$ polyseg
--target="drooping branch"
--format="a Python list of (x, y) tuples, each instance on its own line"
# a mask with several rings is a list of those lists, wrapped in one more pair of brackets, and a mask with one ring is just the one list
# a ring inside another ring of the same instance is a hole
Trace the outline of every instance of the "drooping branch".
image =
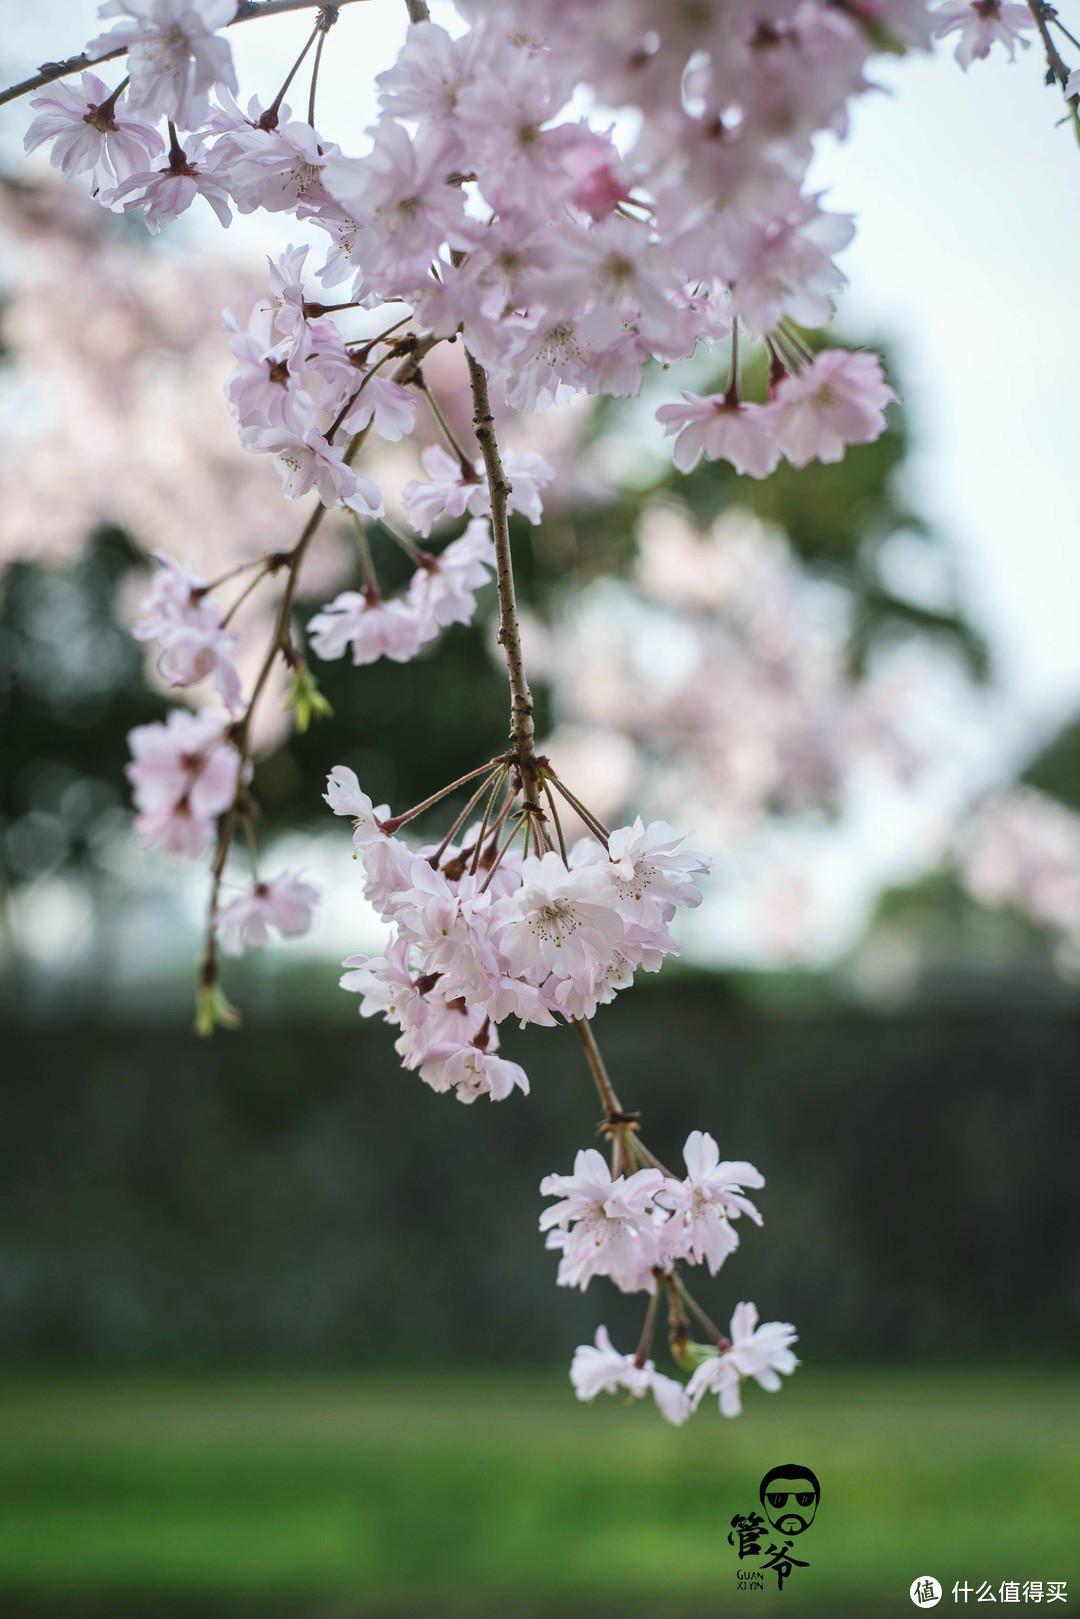
[[(254, 713), (279, 656), (285, 654), (289, 645), (291, 617), (302, 563), (329, 507), (320, 502), (311, 513), (293, 548), (285, 556), (286, 581), (278, 607), (270, 643), (255, 682), (244, 716), (233, 733), (242, 764), (235, 797), (221, 820), (211, 870), (211, 882), (204, 947), (200, 965), (200, 996), (202, 1000), (216, 992), (218, 969), (216, 920), (222, 882), (239, 818), (246, 808), (247, 794), (242, 775), (252, 753)], [(430, 350), (441, 340), (430, 333), (418, 337), (393, 374), (393, 380), (403, 385), (411, 379)], [(345, 464), (352, 464), (371, 430), (371, 422), (352, 437), (344, 453)], [(210, 1032), (211, 1025), (205, 1023), (199, 1032)]]
[[(128, 47), (121, 47), (91, 58), (85, 51), (64, 60), (42, 64), (36, 75), (0, 92), (0, 105), (8, 103), (60, 79), (126, 55)], [(280, 14), (309, 9), (325, 9), (325, 0), (240, 0), (235, 14), (227, 26)], [(339, 5), (359, 3), (359, 0), (336, 0)]]
[(522, 782), (525, 806), (540, 810), (532, 698), (525, 670), (517, 611), (507, 512), (511, 487), (504, 470), (495, 433), (487, 376), (484, 368), (466, 348), (474, 411), (473, 425), (482, 453), (489, 490), (493, 539), (495, 545), (500, 616), (498, 638), (506, 656), (511, 695), (511, 740)]

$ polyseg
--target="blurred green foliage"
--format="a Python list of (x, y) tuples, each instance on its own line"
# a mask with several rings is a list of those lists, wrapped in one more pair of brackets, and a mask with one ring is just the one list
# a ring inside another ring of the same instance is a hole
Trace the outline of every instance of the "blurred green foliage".
[[(710, 1402), (684, 1430), (673, 1431), (651, 1409), (601, 1395), (591, 1407), (577, 1405), (564, 1375), (437, 1371), (307, 1377), (10, 1378), (0, 1392), (0, 1598), (10, 1614), (22, 1598), (51, 1599), (50, 1613), (81, 1614), (101, 1600), (110, 1616), (146, 1615), (157, 1597), (185, 1598), (223, 1613), (246, 1601), (269, 1613), (524, 1615), (649, 1614), (674, 1619), (753, 1606), (755, 1612), (906, 1613), (911, 1580), (931, 1571), (951, 1593), (953, 1581), (1075, 1579), (1080, 1488), (1073, 1447), (1080, 1394), (1067, 1372), (1018, 1364), (997, 1369), (887, 1372), (802, 1369), (773, 1397), (748, 1384), (743, 1418), (725, 1421)], [(758, 1482), (769, 1467), (794, 1461), (814, 1468), (823, 1489), (818, 1517), (795, 1552), (807, 1561), (783, 1588), (738, 1596), (736, 1553), (725, 1541), (731, 1517), (758, 1508)]]

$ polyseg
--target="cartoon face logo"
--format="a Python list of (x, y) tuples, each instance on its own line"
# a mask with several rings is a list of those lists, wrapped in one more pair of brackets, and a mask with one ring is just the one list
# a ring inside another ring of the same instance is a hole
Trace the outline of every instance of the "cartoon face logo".
[(795, 1536), (805, 1532), (813, 1521), (820, 1496), (820, 1488), (816, 1475), (807, 1467), (790, 1464), (771, 1469), (762, 1479), (760, 1487), (760, 1500), (770, 1523), (782, 1536)]

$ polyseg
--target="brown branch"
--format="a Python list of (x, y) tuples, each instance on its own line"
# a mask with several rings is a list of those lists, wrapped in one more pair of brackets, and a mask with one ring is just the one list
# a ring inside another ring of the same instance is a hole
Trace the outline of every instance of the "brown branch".
[[(286, 554), (287, 578), (276, 616), (273, 634), (244, 715), (234, 733), (235, 743), (241, 759), (241, 775), (251, 756), (254, 712), (266, 686), (277, 658), (288, 646), (290, 621), (302, 562), (328, 508), (320, 502), (310, 515), (292, 550)], [(199, 972), (200, 991), (205, 994), (216, 989), (218, 974), (218, 956), (216, 934), (216, 918), (221, 886), (238, 819), (247, 802), (246, 788), (241, 778), (233, 802), (221, 819), (211, 872), (211, 887), (208, 905), (207, 928)], [(429, 333), (417, 339), (412, 349), (394, 372), (394, 381), (408, 383), (426, 354), (441, 340)], [(352, 464), (371, 429), (370, 423), (352, 438), (344, 454), (345, 464)]]
[[(59, 79), (126, 55), (128, 47), (119, 47), (96, 57), (90, 57), (85, 51), (64, 60), (42, 64), (37, 75), (10, 87), (0, 93), (0, 105), (17, 99)], [(240, 0), (235, 14), (227, 26), (275, 15), (323, 6), (325, 0)], [(358, 0), (338, 0), (339, 4), (358, 3)]]
[[(1055, 16), (1054, 8), (1046, 3), (1046, 0), (1027, 0), (1028, 7), (1042, 40), (1048, 67), (1048, 83), (1052, 79), (1057, 81), (1064, 91), (1071, 71), (1061, 58), (1049, 28), (1049, 23)], [(1080, 98), (1074, 94), (1068, 101), (1075, 111)]]
[(511, 695), (511, 741), (521, 777), (525, 805), (539, 810), (538, 783), (532, 698), (525, 671), (518, 620), (507, 513), (511, 485), (506, 477), (495, 435), (487, 376), (484, 368), (466, 348), (466, 352), (474, 408), (473, 425), (482, 453), (489, 490), (493, 539), (495, 545), (500, 616), (498, 638), (506, 656)]
[(415, 24), (430, 21), (430, 14), (428, 5), (425, 0), (405, 0), (410, 23)]

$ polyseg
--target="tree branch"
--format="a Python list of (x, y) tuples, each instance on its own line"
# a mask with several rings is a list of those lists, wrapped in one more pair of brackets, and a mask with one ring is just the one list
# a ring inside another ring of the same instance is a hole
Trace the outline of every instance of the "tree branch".
[[(271, 641), (255, 682), (247, 708), (234, 737), (241, 761), (241, 775), (234, 800), (221, 819), (211, 870), (211, 889), (208, 903), (207, 926), (199, 978), (200, 993), (212, 992), (217, 986), (218, 964), (216, 918), (221, 886), (240, 813), (246, 798), (243, 770), (251, 758), (253, 721), (256, 707), (264, 691), (277, 658), (288, 645), (290, 620), (302, 563), (313, 538), (329, 508), (320, 502), (312, 512), (286, 560), (287, 578), (275, 619)], [(394, 371), (393, 380), (403, 384), (410, 380), (426, 355), (441, 340), (429, 332), (418, 338), (412, 350)], [(344, 456), (345, 464), (352, 464), (372, 427), (370, 423), (351, 439)]]
[[(0, 92), (0, 106), (62, 78), (127, 54), (127, 47), (121, 47), (92, 58), (85, 51), (61, 61), (43, 63), (37, 75)], [(227, 26), (275, 15), (324, 6), (324, 0), (240, 0), (235, 14)], [(337, 0), (338, 4), (358, 3), (358, 0)]]
[[(1052, 76), (1064, 90), (1071, 72), (1060, 55), (1049, 29), (1049, 23), (1055, 15), (1054, 8), (1046, 3), (1046, 0), (1027, 0), (1028, 6), (1042, 40), (1048, 67), (1048, 83)], [(1075, 110), (1079, 98), (1075, 95), (1068, 99)]]
[(521, 778), (525, 806), (540, 809), (533, 714), (533, 702), (525, 671), (516, 602), (506, 503), (512, 488), (505, 475), (495, 434), (487, 376), (483, 366), (465, 349), (474, 407), (473, 426), (482, 452), (489, 490), (493, 537), (496, 555), (500, 619), (498, 637), (506, 656), (511, 693), (511, 742)]

